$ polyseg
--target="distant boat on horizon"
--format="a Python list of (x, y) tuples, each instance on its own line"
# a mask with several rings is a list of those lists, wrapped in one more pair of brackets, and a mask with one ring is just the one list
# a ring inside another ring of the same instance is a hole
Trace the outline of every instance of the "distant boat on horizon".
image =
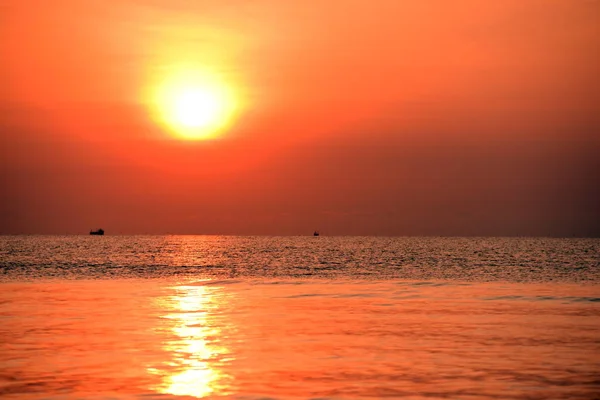
[(313, 236), (319, 236), (320, 235), (319, 231), (314, 231)]
[(90, 231), (90, 235), (104, 235), (104, 231), (103, 229), (99, 229), (95, 231), (93, 230)]

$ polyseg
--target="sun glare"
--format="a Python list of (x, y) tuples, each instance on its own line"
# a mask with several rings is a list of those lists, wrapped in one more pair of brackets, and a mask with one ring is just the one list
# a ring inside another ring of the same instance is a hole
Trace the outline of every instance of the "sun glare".
[(170, 132), (180, 138), (190, 140), (200, 140), (213, 139), (223, 134), (226, 129), (232, 122), (236, 109), (235, 97), (230, 87), (216, 75), (191, 71), (193, 72), (179, 72), (167, 78), (157, 89), (154, 98), (155, 114), (160, 123), (166, 127)]

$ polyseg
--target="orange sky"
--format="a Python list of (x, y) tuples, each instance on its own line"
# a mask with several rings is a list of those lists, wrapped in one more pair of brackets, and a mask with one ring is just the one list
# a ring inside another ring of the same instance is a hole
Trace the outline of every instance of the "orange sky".
[[(163, 233), (310, 234), (315, 228), (329, 234), (431, 235), (600, 235), (599, 103), (600, 2), (595, 0), (456, 0), (306, 1), (68, 0), (58, 1), (8, 0), (0, 6), (0, 167), (2, 182), (0, 205), (0, 233), (86, 233), (90, 228), (103, 227), (109, 233)], [(154, 117), (151, 94), (163, 79), (182, 67), (208, 71), (231, 88), (240, 107), (216, 140), (183, 141)]]

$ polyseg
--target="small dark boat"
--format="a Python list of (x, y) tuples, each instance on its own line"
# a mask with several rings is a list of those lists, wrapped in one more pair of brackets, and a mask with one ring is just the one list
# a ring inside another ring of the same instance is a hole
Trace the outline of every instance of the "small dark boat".
[(90, 235), (104, 235), (104, 231), (103, 229), (99, 229), (95, 231), (91, 230), (90, 232)]
[(314, 231), (313, 236), (319, 236), (319, 231)]

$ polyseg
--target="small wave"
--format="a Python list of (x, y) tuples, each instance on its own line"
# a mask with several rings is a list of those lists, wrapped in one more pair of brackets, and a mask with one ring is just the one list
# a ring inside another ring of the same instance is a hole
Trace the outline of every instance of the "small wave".
[(501, 296), (483, 297), (482, 300), (491, 301), (500, 301), (504, 300), (515, 301), (530, 301), (534, 302), (539, 301), (557, 301), (569, 303), (572, 302), (600, 302), (600, 298), (596, 297), (578, 297), (568, 296), (564, 297), (560, 296), (532, 296), (510, 295)]
[(303, 285), (308, 284), (311, 282), (309, 281), (287, 280), (265, 281), (260, 280), (258, 281), (251, 282), (251, 284), (256, 285)]
[(414, 299), (419, 298), (423, 298), (423, 296), (416, 294), (410, 294), (412, 295), (394, 296), (390, 298), (396, 300)]
[(365, 298), (374, 297), (374, 295), (370, 293), (349, 293), (351, 294), (346, 294), (336, 295), (333, 297), (338, 298), (351, 298), (356, 297)]
[(505, 296), (500, 296), (484, 297), (483, 300), (492, 300), (490, 301), (499, 300), (517, 300), (526, 299), (522, 296), (516, 295), (503, 295)]
[(600, 298), (598, 297), (572, 297), (572, 300), (570, 301), (577, 302), (600, 302)]
[(221, 280), (206, 280), (186, 283), (178, 286), (216, 286), (242, 283), (245, 282), (241, 280), (229, 279), (223, 279)]
[(330, 295), (322, 294), (310, 293), (306, 293), (304, 294), (299, 294), (295, 295), (285, 296), (282, 298), (296, 298), (315, 297), (327, 297)]

